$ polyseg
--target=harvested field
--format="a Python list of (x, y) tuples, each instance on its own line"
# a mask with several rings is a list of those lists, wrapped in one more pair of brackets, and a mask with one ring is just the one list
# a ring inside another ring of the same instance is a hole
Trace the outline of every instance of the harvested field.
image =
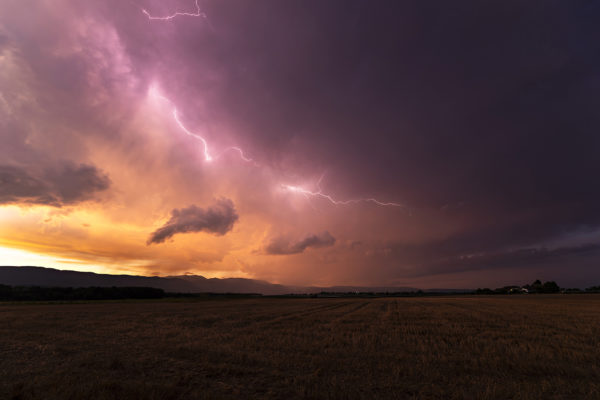
[(600, 296), (590, 295), (388, 298), (282, 299), (278, 298), (177, 300), (59, 304), (0, 304), (0, 395), (10, 399), (175, 399), (308, 398), (321, 399), (426, 398), (529, 399), (600, 398)]

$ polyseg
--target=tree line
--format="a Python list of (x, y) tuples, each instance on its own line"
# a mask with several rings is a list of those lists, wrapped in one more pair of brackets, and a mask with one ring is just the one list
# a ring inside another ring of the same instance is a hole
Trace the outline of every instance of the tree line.
[(475, 294), (531, 294), (540, 293), (544, 294), (555, 293), (600, 293), (600, 286), (593, 286), (583, 290), (576, 288), (562, 288), (554, 281), (548, 281), (543, 283), (539, 280), (533, 281), (533, 283), (521, 286), (512, 285), (494, 289), (486, 288), (478, 288), (475, 292)]
[(122, 299), (152, 299), (165, 297), (165, 293), (162, 289), (147, 287), (53, 287), (31, 286), (16, 286), (0, 285), (0, 301), (38, 301), (61, 300), (99, 300)]

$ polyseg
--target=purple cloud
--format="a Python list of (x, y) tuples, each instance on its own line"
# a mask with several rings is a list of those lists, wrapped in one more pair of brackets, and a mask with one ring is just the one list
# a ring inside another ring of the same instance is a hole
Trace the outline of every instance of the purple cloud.
[(303, 252), (308, 248), (320, 248), (332, 246), (334, 245), (336, 240), (329, 232), (326, 231), (322, 233), (310, 235), (299, 241), (291, 243), (283, 238), (275, 238), (266, 246), (265, 250), (267, 254), (276, 255), (298, 254)]
[(153, 232), (147, 242), (148, 245), (155, 243), (161, 243), (178, 233), (205, 232), (220, 236), (224, 235), (231, 230), (238, 219), (238, 215), (236, 211), (233, 202), (229, 199), (223, 198), (218, 200), (214, 205), (206, 208), (202, 208), (192, 205), (186, 208), (178, 209), (174, 209), (171, 213), (171, 217), (165, 225)]

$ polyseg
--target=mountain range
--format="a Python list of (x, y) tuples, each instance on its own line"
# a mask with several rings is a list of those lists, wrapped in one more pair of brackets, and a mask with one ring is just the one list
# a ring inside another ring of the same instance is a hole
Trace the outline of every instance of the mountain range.
[(159, 277), (154, 277), (131, 275), (118, 275), (102, 274), (28, 266), (0, 266), (0, 284), (15, 286), (80, 287), (98, 286), (102, 287), (119, 286), (160, 288), (167, 292), (190, 293), (259, 293), (265, 295), (275, 295), (295, 293), (344, 292), (406, 292), (419, 290), (411, 287), (377, 287), (343, 286), (320, 287), (310, 286), (287, 286), (270, 283), (266, 281), (241, 278), (208, 278), (198, 275), (186, 275)]

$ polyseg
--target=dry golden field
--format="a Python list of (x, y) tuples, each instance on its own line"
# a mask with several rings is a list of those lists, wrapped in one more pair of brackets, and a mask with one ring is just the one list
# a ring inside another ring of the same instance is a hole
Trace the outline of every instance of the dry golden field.
[(275, 298), (175, 300), (57, 304), (0, 304), (0, 395), (10, 399), (276, 399), (299, 398), (322, 399), (432, 398), (447, 399), (565, 399), (600, 398), (600, 295), (520, 296), (351, 299), (279, 299)]

